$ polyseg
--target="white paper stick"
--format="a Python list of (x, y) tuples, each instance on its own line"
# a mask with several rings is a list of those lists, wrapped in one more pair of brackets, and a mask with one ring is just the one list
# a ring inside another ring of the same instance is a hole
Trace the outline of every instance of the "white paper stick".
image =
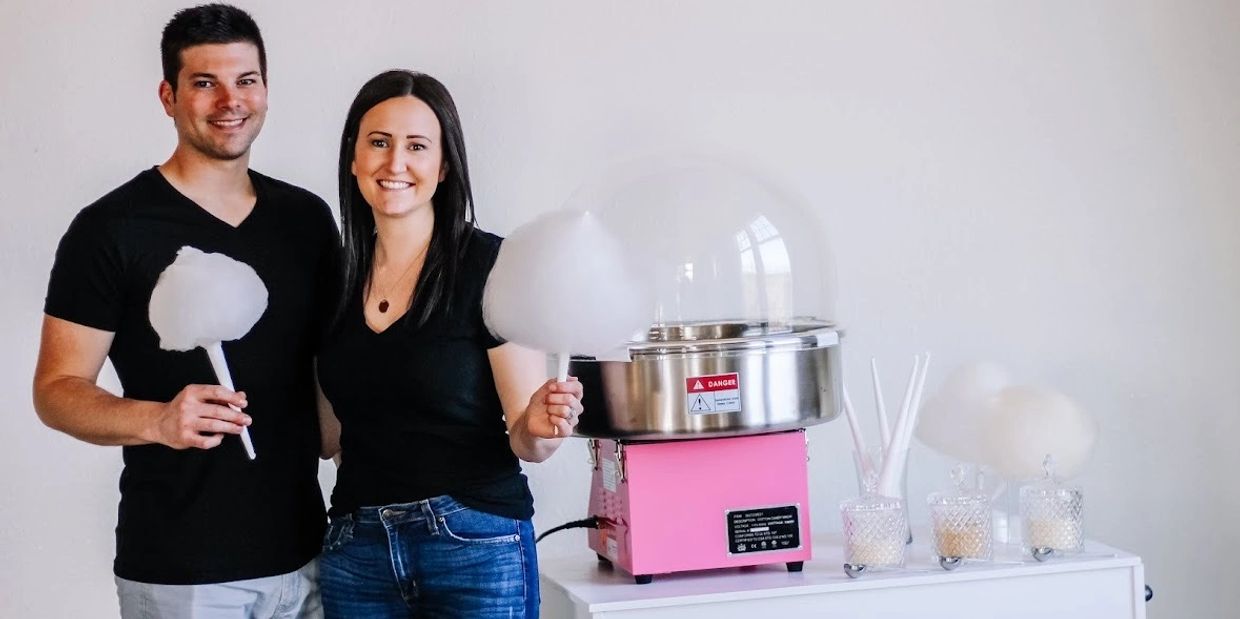
[(860, 425), (854, 409), (846, 386), (842, 386), (842, 395), (844, 411), (854, 445), (854, 450), (861, 468), (863, 484), (873, 472), (873, 467), (868, 454), (866, 452), (866, 445)]
[[(886, 490), (899, 493), (903, 486), (900, 482), (905, 472), (905, 466), (912, 437), (919, 415), (922, 396), (931, 360), (931, 353), (927, 352), (922, 358), (919, 367), (915, 362), (914, 380), (916, 385), (907, 411), (902, 411), (903, 424), (897, 430), (896, 435), (893, 439), (889, 457), (891, 461), (893, 473), (887, 479), (888, 486), (882, 488)], [(898, 494), (891, 494), (887, 496), (901, 496)], [(884, 466), (884, 472), (889, 470)]]
[(891, 441), (891, 432), (886, 409), (882, 394), (882, 390), (876, 360), (873, 356), (871, 359), (871, 369), (872, 383), (878, 418), (882, 444), (880, 448), (884, 454)]
[(928, 370), (931, 362), (932, 355), (928, 350), (924, 356), (912, 404), (910, 411), (911, 419), (904, 442), (906, 451), (911, 441), (912, 434), (914, 430), (919, 417), (926, 379), (928, 374)]
[(899, 480), (903, 472), (903, 459), (899, 457), (901, 437), (905, 435), (910, 419), (910, 410), (915, 389), (920, 370), (921, 362), (921, 355), (915, 355), (913, 367), (909, 378), (901, 408), (894, 430), (891, 443), (884, 453), (882, 467), (879, 477), (877, 489), (881, 496), (901, 497)]
[(557, 368), (557, 382), (563, 382), (567, 381), (569, 363), (571, 359), (571, 353), (567, 352), (561, 352), (553, 354), (553, 355)]
[[(232, 391), (236, 391), (223, 352), (221, 342), (216, 342), (205, 347), (219, 384)], [(256, 459), (256, 453), (247, 427), (243, 427), (240, 434), (241, 440), (248, 458), (252, 460)], [(239, 408), (230, 404), (230, 408), (237, 412), (242, 412)]]
[(921, 359), (921, 363), (917, 373), (915, 389), (908, 413), (908, 421), (905, 425), (903, 432), (898, 438), (902, 454), (898, 456), (906, 460), (908, 450), (911, 444), (911, 440), (918, 420), (924, 387), (932, 355), (928, 352)]

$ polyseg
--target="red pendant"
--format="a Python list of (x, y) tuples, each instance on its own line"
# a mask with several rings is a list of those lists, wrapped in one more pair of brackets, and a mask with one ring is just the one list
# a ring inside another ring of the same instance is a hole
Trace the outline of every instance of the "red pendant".
[(378, 309), (380, 313), (386, 313), (389, 307), (389, 303), (386, 299), (382, 299), (378, 305)]

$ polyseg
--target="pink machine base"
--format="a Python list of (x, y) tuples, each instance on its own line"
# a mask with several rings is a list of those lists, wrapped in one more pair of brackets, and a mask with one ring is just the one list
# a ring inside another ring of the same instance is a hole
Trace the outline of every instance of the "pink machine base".
[(589, 531), (589, 545), (601, 558), (635, 576), (639, 584), (649, 583), (654, 574), (778, 563), (786, 563), (790, 571), (799, 571), (811, 555), (806, 438), (802, 429), (770, 434), (722, 438), (655, 442), (597, 440), (589, 511), (602, 521), (599, 529)]

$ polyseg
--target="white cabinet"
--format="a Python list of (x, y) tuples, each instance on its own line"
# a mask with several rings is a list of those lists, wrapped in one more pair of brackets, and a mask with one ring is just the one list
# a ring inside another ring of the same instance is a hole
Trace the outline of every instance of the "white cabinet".
[(592, 552), (584, 548), (578, 556), (541, 559), (542, 616), (547, 619), (621, 618), (678, 619), (787, 619), (802, 617), (992, 619), (1145, 618), (1143, 566), (1139, 557), (1098, 543), (1088, 542), (1085, 553), (1072, 557), (1056, 557), (1042, 563), (1013, 556), (992, 563), (967, 564), (951, 572), (941, 569), (923, 544), (912, 545), (907, 569), (894, 572), (865, 574), (850, 580), (842, 570), (842, 549), (837, 538), (823, 537), (814, 543), (814, 556), (801, 573), (790, 573), (781, 565), (660, 575), (649, 585), (636, 585), (627, 573), (597, 564)]

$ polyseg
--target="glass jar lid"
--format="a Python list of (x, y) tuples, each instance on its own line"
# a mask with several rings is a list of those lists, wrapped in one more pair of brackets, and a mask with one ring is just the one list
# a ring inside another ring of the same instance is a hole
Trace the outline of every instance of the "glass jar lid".
[(1054, 471), (1054, 463), (1053, 458), (1049, 453), (1043, 460), (1043, 476), (1037, 481), (1022, 487), (1020, 493), (1022, 497), (1069, 500), (1082, 494), (1081, 488), (1075, 486), (1065, 485), (1056, 478)]
[(950, 472), (954, 488), (949, 491), (932, 493), (927, 499), (928, 506), (975, 506), (988, 504), (990, 500), (989, 495), (982, 491), (982, 474), (978, 470), (971, 483), (965, 466), (959, 464)]

